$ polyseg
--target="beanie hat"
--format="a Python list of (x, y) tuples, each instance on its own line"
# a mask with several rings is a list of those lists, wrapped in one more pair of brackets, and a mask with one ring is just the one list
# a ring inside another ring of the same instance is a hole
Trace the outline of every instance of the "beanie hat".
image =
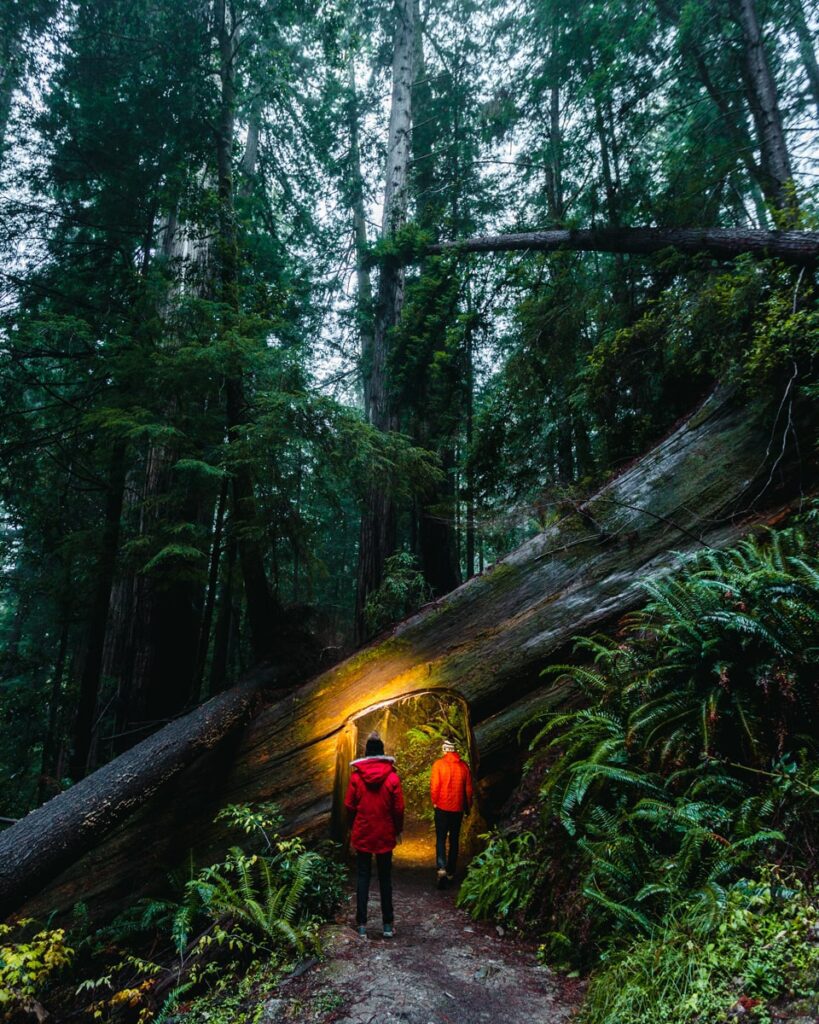
[(365, 749), (365, 756), (384, 756), (384, 744), (378, 732), (374, 730), (367, 738)]
[(445, 739), (443, 742), (442, 747), (444, 753), (453, 752), (456, 750), (455, 744), (449, 739)]

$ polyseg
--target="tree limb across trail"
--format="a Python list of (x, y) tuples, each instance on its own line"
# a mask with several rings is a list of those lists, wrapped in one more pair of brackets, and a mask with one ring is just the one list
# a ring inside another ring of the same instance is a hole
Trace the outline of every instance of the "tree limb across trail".
[(608, 627), (646, 600), (645, 584), (674, 570), (682, 554), (733, 544), (754, 526), (779, 521), (816, 483), (816, 463), (808, 457), (802, 462), (774, 402), (744, 401), (721, 387), (667, 436), (582, 503), (556, 501), (554, 522), (488, 570), (398, 625), (389, 634), (247, 717), (252, 696), (273, 674), (264, 670), (170, 725), (0, 834), (0, 912), (21, 908), (27, 916), (45, 917), (83, 900), (93, 918), (105, 918), (160, 887), (169, 869), (190, 857), (202, 865), (222, 854), (227, 838), (213, 816), (227, 803), (275, 800), (289, 830), (316, 837), (329, 834), (347, 753), (343, 742), (352, 716), (410, 694), (431, 691), (455, 694), (467, 703), (476, 742), (478, 791), (484, 810), (502, 799), (524, 756), (518, 731), (534, 714), (569, 703), (577, 697), (568, 682), (544, 684), (540, 671), (552, 661), (565, 661), (574, 637)]
[(778, 257), (788, 262), (804, 265), (816, 261), (819, 256), (819, 231), (774, 231), (750, 229), (636, 228), (596, 228), (584, 229), (550, 230), (479, 236), (448, 242), (432, 244), (425, 251), (431, 255), (449, 252), (468, 253), (486, 253), (510, 251), (549, 252), (567, 250), (649, 255), (671, 248), (690, 255), (705, 254), (726, 259), (746, 254), (762, 258)]

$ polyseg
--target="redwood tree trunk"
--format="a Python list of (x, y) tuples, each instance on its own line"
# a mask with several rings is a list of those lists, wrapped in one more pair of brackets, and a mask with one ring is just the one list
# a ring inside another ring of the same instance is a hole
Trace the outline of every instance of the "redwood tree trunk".
[(228, 484), (226, 478), (221, 487), (216, 510), (205, 602), (200, 628), (197, 649), (197, 657), (191, 697), (195, 704), (203, 697), (201, 692), (211, 635), (211, 629), (218, 585), (219, 567), (221, 559), (225, 512), (228, 492)]
[[(350, 143), (349, 166), (350, 205), (352, 210), (354, 242), (356, 257), (356, 278), (357, 292), (356, 301), (359, 331), (362, 374), (365, 381), (373, 358), (373, 297), (370, 271), (365, 260), (368, 243), (364, 199), (364, 181), (361, 167), (358, 100), (355, 79), (354, 63), (351, 55), (348, 62), (348, 112)], [(364, 386), (363, 393), (365, 416), (370, 420), (369, 389)]]
[(119, 545), (120, 523), (124, 497), (126, 445), (124, 441), (116, 441), (113, 447), (104, 522), (94, 577), (96, 581), (74, 724), (71, 763), (71, 773), (74, 778), (81, 778), (88, 769), (94, 735), (98, 695), (110, 600)]
[(793, 223), (796, 215), (796, 200), (791, 190), (793, 177), (777, 95), (777, 89), (765, 50), (757, 15), (755, 0), (733, 0), (735, 15), (742, 29), (744, 45), (743, 57), (749, 104), (755, 125), (762, 158), (762, 166), (767, 179), (766, 193), (786, 223)]
[[(408, 178), (412, 119), (411, 110), (415, 41), (414, 0), (397, 0), (395, 18), (391, 109), (388, 137), (382, 229), (384, 239), (393, 236), (406, 222), (408, 202)], [(377, 294), (371, 359), (364, 366), (364, 396), (370, 422), (381, 431), (395, 431), (398, 426), (398, 417), (388, 378), (389, 332), (399, 319), (404, 297), (404, 269), (397, 261), (387, 260), (381, 267)], [(385, 560), (395, 549), (396, 513), (388, 482), (379, 481), (370, 488), (361, 521), (355, 623), (357, 640), (362, 640), (367, 634), (364, 612), (367, 598), (382, 583)]]
[[(214, 0), (214, 22), (220, 57), (220, 111), (215, 133), (217, 165), (219, 220), (217, 254), (221, 300), (224, 306), (225, 332), (229, 334), (239, 311), (238, 251), (232, 159), (236, 112), (235, 64), (238, 42), (238, 31), (225, 0)], [(274, 649), (279, 615), (266, 577), (262, 548), (254, 536), (257, 519), (256, 500), (251, 473), (246, 463), (241, 462), (233, 468), (233, 518), (236, 528), (239, 558), (245, 587), (252, 651), (257, 662), (269, 658)], [(227, 425), (231, 444), (239, 441), (247, 412), (240, 352), (234, 352), (226, 386)]]
[[(200, 755), (214, 748), (244, 720), (256, 692), (274, 679), (273, 670), (258, 670), (238, 686), (212, 699), (188, 715), (173, 722), (46, 803), (0, 834), (0, 918), (69, 864)], [(127, 863), (137, 863), (145, 851), (133, 847), (117, 870), (127, 869)]]

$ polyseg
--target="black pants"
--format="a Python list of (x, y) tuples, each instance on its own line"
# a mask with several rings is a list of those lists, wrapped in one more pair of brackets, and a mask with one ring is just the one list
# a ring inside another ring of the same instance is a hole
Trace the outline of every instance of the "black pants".
[[(434, 812), (436, 833), (436, 860), (438, 869), (445, 869), (448, 875), (454, 875), (456, 867), (458, 853), (459, 835), (463, 816), (463, 812), (446, 811), (435, 808)], [(447, 855), (446, 842), (449, 837), (449, 850)]]
[[(391, 874), (392, 852), (375, 855), (381, 899), (382, 918), (384, 925), (393, 923), (392, 883)], [(366, 924), (368, 900), (372, 866), (372, 854), (357, 852), (357, 925)]]

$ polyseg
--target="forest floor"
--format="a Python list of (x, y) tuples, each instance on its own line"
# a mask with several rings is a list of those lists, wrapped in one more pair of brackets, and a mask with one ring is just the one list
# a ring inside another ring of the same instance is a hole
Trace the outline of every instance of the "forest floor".
[(581, 986), (537, 964), (533, 945), (504, 935), (491, 925), (475, 922), (455, 904), (457, 882), (442, 892), (435, 888), (434, 856), (429, 844), (408, 836), (404, 846), (397, 848), (393, 876), (396, 937), (386, 941), (381, 934), (380, 900), (375, 876), (371, 888), (367, 939), (360, 938), (354, 929), (355, 903), (353, 877), (348, 897), (336, 922), (322, 929), (324, 958), (282, 985), (276, 998), (267, 1000), (261, 1020), (265, 1024), (290, 1024), (297, 1021), (313, 1024), (476, 1024), (503, 1020), (507, 1024), (559, 1024), (569, 1018), (581, 1000)]

